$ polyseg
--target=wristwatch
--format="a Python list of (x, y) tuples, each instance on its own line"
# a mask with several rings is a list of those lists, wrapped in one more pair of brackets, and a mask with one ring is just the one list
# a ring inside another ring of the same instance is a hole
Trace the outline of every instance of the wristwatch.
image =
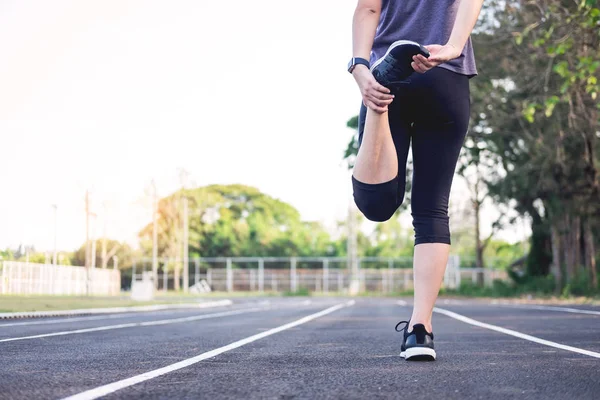
[(367, 60), (363, 58), (357, 57), (353, 57), (350, 61), (348, 65), (348, 73), (352, 73), (355, 67), (360, 64), (367, 66), (367, 68), (370, 68), (370, 62)]

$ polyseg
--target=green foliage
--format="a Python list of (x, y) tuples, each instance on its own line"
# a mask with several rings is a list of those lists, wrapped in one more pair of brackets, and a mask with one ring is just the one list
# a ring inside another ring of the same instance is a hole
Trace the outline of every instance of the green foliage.
[[(566, 214), (597, 222), (593, 216), (600, 214), (600, 192), (598, 188), (600, 142), (597, 135), (599, 119), (597, 95), (600, 70), (600, 27), (596, 2), (560, 2), (552, 0), (544, 0), (537, 2), (512, 1), (508, 2), (487, 1), (488, 12), (492, 11), (497, 24), (473, 35), (480, 76), (472, 81), (472, 128), (468, 135), (473, 141), (472, 149), (486, 149), (480, 156), (496, 165), (485, 178), (486, 187), (495, 203), (506, 205), (531, 218), (533, 234), (530, 243), (530, 251), (524, 272), (528, 277), (543, 276), (549, 273), (552, 258), (550, 228)], [(561, 244), (560, 255), (570, 246)], [(544, 210), (533, 206), (538, 201)]]
[(14, 260), (14, 255), (12, 250), (7, 248), (8, 249), (2, 250), (0, 250), (0, 260), (6, 260), (4, 261)]
[[(113, 267), (112, 255), (116, 255), (118, 258), (118, 265), (119, 269), (131, 268), (132, 263), (134, 256), (133, 251), (128, 244), (119, 242), (115, 240), (107, 239), (106, 244), (108, 260), (107, 266), (111, 268)], [(80, 266), (85, 266), (85, 251), (86, 247), (84, 243), (80, 248), (74, 251), (70, 257), (70, 261), (71, 265)], [(99, 238), (96, 242), (96, 267), (102, 267), (102, 250), (103, 240)]]
[(394, 216), (388, 221), (377, 224), (370, 238), (370, 244), (365, 247), (361, 255), (368, 256), (391, 257), (411, 257), (413, 254), (414, 244), (412, 228), (406, 227), (402, 225), (398, 217)]
[[(189, 206), (189, 230), (190, 256), (214, 257), (219, 256), (336, 256), (340, 248), (331, 242), (329, 235), (319, 223), (302, 221), (299, 212), (290, 205), (260, 192), (255, 188), (242, 185), (212, 185), (193, 189), (179, 191), (159, 201), (158, 233), (159, 253), (164, 256), (176, 257), (181, 254), (182, 208), (183, 197), (187, 197)], [(152, 224), (148, 224), (140, 233), (141, 244), (146, 254), (150, 254), (152, 242)]]
[(587, 271), (579, 271), (571, 281), (565, 285), (562, 291), (562, 296), (566, 298), (573, 296), (591, 296), (600, 293), (600, 289), (598, 287), (594, 288), (592, 287), (589, 276)]
[(354, 130), (355, 132), (350, 141), (344, 153), (343, 159), (347, 162), (348, 168), (351, 169), (354, 167), (354, 161), (359, 149), (358, 136), (358, 116), (354, 116), (348, 120), (346, 126), (349, 128)]
[(532, 234), (530, 238), (531, 244), (531, 249), (527, 255), (526, 266), (526, 271), (527, 275), (532, 277), (539, 276), (545, 276), (549, 274), (550, 270), (550, 265), (552, 260), (552, 256), (550, 244), (550, 236), (548, 227), (541, 222), (538, 224), (532, 224)]
[(295, 297), (310, 296), (311, 294), (308, 288), (303, 287), (301, 288), (294, 292), (290, 291), (283, 292), (283, 296), (290, 297)]
[(458, 290), (447, 290), (443, 293), (450, 294), (456, 294), (471, 297), (492, 297), (496, 298), (505, 297), (517, 297), (527, 295), (532, 295), (540, 297), (549, 296), (554, 293), (554, 279), (549, 275), (548, 277), (536, 277), (530, 278), (518, 284), (514, 283), (510, 283), (500, 280), (494, 280), (491, 287), (483, 287), (476, 284), (471, 281), (462, 281)]

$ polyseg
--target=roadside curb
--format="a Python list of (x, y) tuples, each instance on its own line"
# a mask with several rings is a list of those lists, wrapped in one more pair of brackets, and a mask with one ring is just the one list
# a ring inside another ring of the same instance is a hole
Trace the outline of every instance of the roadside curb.
[(139, 312), (158, 311), (174, 309), (199, 309), (216, 307), (229, 306), (234, 303), (230, 300), (223, 300), (209, 301), (198, 303), (161, 304), (156, 305), (125, 307), (98, 308), (88, 309), (63, 310), (49, 311), (16, 312), (10, 313), (0, 313), (0, 320), (5, 319), (30, 318), (89, 315), (101, 314), (120, 313)]

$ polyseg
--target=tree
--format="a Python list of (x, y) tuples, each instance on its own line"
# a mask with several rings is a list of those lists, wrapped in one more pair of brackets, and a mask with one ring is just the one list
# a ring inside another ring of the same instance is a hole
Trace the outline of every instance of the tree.
[[(181, 208), (177, 198), (184, 196), (188, 198), (189, 206), (189, 221), (190, 253), (191, 257), (240, 256), (306, 256), (332, 255), (329, 236), (319, 223), (302, 221), (299, 212), (289, 204), (273, 198), (252, 187), (241, 185), (210, 185), (210, 186), (181, 190), (159, 201), (158, 214), (158, 242), (159, 254), (165, 257), (179, 257), (180, 247), (176, 244), (181, 218)], [(152, 224), (148, 224), (140, 233), (142, 249), (149, 254), (151, 247)]]
[[(111, 261), (107, 261), (107, 266), (112, 268), (112, 257), (116, 255), (118, 258), (118, 268), (123, 269), (130, 268), (134, 257), (133, 251), (129, 245), (115, 240), (107, 239), (106, 242), (107, 243), (108, 255), (107, 259)], [(71, 255), (70, 260), (71, 264), (77, 266), (85, 266), (85, 255), (86, 247), (85, 243)], [(102, 256), (101, 251), (97, 250), (96, 253), (96, 260), (95, 264), (97, 268), (102, 268)], [(96, 249), (101, 249), (103, 239), (98, 239), (96, 242)]]
[(598, 41), (599, 12), (596, 1), (566, 2), (555, 1), (527, 2), (514, 1), (495, 4), (494, 16), (499, 23), (494, 28), (475, 36), (476, 44), (483, 49), (478, 58), (484, 77), (475, 82), (482, 90), (474, 92), (481, 94), (487, 91), (490, 95), (480, 97), (475, 104), (486, 105), (476, 116), (486, 120), (490, 129), (478, 138), (493, 155), (497, 163), (497, 171), (489, 177), (487, 187), (496, 202), (508, 204), (514, 202), (516, 211), (531, 216), (532, 224), (531, 252), (528, 262), (528, 271), (531, 275), (548, 273), (547, 260), (552, 259), (557, 291), (576, 277), (582, 260), (591, 278), (592, 287), (597, 287), (596, 279), (594, 227), (598, 225), (600, 201), (598, 178), (598, 105), (597, 98), (600, 61)]

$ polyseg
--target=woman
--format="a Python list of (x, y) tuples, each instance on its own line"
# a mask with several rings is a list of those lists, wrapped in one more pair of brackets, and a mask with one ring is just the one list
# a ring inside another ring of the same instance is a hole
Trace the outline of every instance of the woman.
[(431, 317), (441, 284), (450, 249), (450, 233), (448, 223), (448, 199), (458, 157), (467, 131), (469, 119), (469, 79), (477, 74), (470, 36), (479, 14), (483, 0), (359, 0), (353, 19), (353, 58), (348, 68), (358, 84), (363, 100), (359, 118), (359, 147), (352, 178), (355, 203), (369, 220), (384, 221), (391, 217), (403, 201), (407, 155), (412, 140), (413, 168), (411, 206), (415, 236), (414, 259), (414, 304), (411, 319), (397, 324), (396, 329), (403, 325), (401, 356), (407, 359), (435, 359)]

